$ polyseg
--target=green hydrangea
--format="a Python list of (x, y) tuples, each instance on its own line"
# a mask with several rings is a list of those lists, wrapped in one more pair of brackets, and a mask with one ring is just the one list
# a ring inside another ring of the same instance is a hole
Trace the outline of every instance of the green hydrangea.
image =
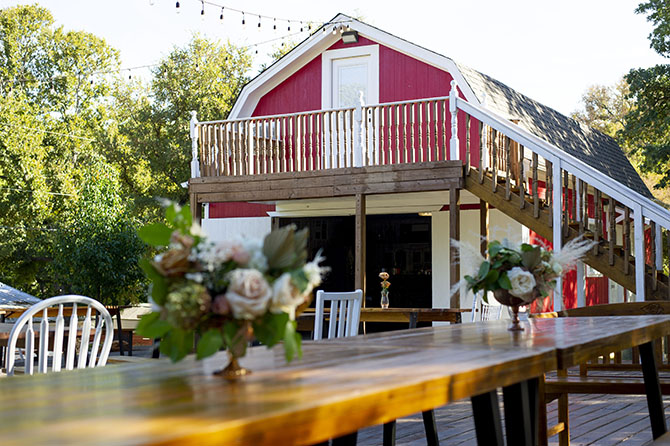
[(211, 297), (204, 285), (189, 281), (172, 285), (166, 297), (164, 308), (164, 318), (172, 325), (183, 329), (190, 330), (195, 328), (205, 313), (208, 312), (211, 304)]

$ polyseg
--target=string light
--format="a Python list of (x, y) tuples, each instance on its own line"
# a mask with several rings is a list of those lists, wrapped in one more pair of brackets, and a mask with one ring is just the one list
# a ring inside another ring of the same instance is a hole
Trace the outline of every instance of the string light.
[(224, 18), (224, 7), (222, 7), (221, 10), (220, 17), (220, 21), (223, 22)]
[(202, 2), (201, 16), (204, 16), (205, 14), (205, 5), (204, 0)]
[(288, 21), (288, 27), (287, 29), (289, 33), (291, 30), (291, 23), (292, 22)]
[(180, 3), (178, 0), (176, 3), (176, 13), (179, 14), (180, 10)]
[(337, 27), (335, 26), (333, 26), (332, 34), (335, 35), (336, 35), (337, 31)]
[(277, 28), (276, 23), (276, 18), (274, 18), (273, 21), (273, 29), (275, 32)]
[(257, 27), (260, 28), (261, 28), (261, 17), (259, 14), (258, 19), (258, 23)]
[(243, 11), (242, 14), (242, 25), (245, 25), (245, 15)]

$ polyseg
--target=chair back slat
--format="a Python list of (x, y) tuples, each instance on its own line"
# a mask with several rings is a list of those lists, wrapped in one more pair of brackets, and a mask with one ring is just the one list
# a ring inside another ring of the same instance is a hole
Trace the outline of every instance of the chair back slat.
[(91, 308), (89, 305), (82, 327), (82, 334), (80, 344), (79, 354), (78, 359), (77, 368), (81, 369), (86, 367), (87, 356), (89, 344), (90, 337), (91, 323)]
[(63, 343), (64, 329), (63, 304), (59, 304), (59, 308), (58, 313), (55, 324), (54, 343), (53, 360), (52, 367), (52, 371), (57, 372), (61, 370), (62, 364)]
[(68, 341), (66, 357), (66, 361), (65, 370), (71, 370), (74, 368), (75, 348), (76, 350), (77, 337), (72, 335), (72, 334), (77, 332), (78, 325), (77, 310), (77, 304), (73, 303), (72, 312), (70, 319), (68, 331)]
[[(7, 375), (14, 375), (17, 345), (20, 335), (25, 331), (25, 374), (35, 373), (35, 359), (37, 360), (37, 372), (46, 373), (49, 369), (49, 360), (52, 356), (51, 371), (60, 371), (63, 367), (63, 356), (65, 356), (65, 370), (72, 370), (75, 366), (75, 356), (79, 350), (76, 367), (80, 368), (105, 366), (111, 348), (114, 332), (111, 316), (101, 303), (85, 296), (68, 295), (49, 298), (32, 306), (18, 318), (11, 331), (8, 340), (6, 358)], [(35, 315), (40, 316), (38, 352), (35, 358), (35, 335), (33, 321)], [(50, 331), (49, 307), (58, 307), (54, 330)], [(79, 327), (78, 305), (87, 311), (81, 327), (81, 336), (78, 342)], [(67, 303), (72, 305), (68, 328), (65, 328), (64, 307)], [(98, 313), (95, 330), (92, 329), (92, 316), (94, 310)], [(66, 352), (63, 348), (66, 329), (68, 338)], [(53, 335), (53, 351), (50, 351), (50, 336)]]
[(33, 326), (33, 320), (32, 315), (28, 318), (28, 327), (26, 332), (25, 349), (25, 359), (26, 363), (25, 372), (27, 374), (32, 375), (34, 371), (34, 344), (35, 342)]
[(38, 373), (47, 373), (48, 358), (49, 336), (49, 325), (47, 308), (44, 308), (40, 325), (40, 330), (38, 355)]
[(328, 338), (351, 336), (358, 334), (358, 328), (362, 303), (362, 291), (358, 290), (350, 292), (327, 293), (320, 290), (317, 293), (314, 332), (314, 340), (322, 339), (323, 324), (323, 320), (325, 313), (325, 301), (330, 301), (330, 317), (328, 331)]

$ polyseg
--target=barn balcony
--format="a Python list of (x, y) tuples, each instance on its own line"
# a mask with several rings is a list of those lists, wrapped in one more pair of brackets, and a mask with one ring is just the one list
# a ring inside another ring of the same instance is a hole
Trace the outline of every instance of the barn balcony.
[[(364, 286), (366, 195), (435, 191), (444, 191), (449, 214), (449, 239), (460, 239), (460, 190), (465, 189), (480, 201), (480, 236), (487, 238), (487, 209), (492, 206), (551, 242), (556, 251), (568, 240), (580, 236), (599, 242), (584, 262), (633, 293), (636, 300), (670, 299), (670, 280), (664, 270), (670, 239), (670, 215), (666, 209), (604, 172), (607, 162), (595, 167), (558, 146), (534, 135), (522, 127), (484, 107), (464, 101), (453, 82), (450, 96), (418, 100), (223, 121), (199, 122), (193, 117), (191, 127), (193, 157), (189, 189), (194, 217), (200, 219), (201, 203), (250, 201), (263, 202), (312, 198), (355, 197), (356, 225), (356, 285)], [(584, 266), (580, 265), (577, 272), (577, 306), (584, 306)], [(452, 262), (449, 278), (453, 284), (460, 276), (459, 265)], [(555, 309), (561, 309), (561, 299), (554, 299)], [(452, 297), (452, 307), (458, 306), (458, 297)], [(452, 255), (457, 255), (457, 247), (451, 245)], [(561, 294), (560, 282), (555, 296)]]

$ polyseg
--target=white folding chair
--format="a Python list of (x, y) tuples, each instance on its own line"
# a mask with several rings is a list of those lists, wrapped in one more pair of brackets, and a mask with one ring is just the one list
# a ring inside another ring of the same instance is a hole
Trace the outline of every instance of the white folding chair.
[(352, 292), (325, 292), (321, 290), (317, 291), (314, 330), (314, 340), (322, 339), (322, 335), (324, 315), (324, 305), (325, 301), (331, 301), (330, 312), (330, 318), (328, 332), (328, 339), (346, 336), (354, 336), (358, 334), (358, 329), (363, 296), (362, 291), (359, 289)]
[[(494, 305), (488, 304), (483, 301), (481, 297), (485, 291), (482, 291), (475, 294), (473, 299), (472, 316), (471, 322), (474, 322), (478, 320), (480, 321), (499, 320), (501, 316), (502, 312), (502, 305)], [(479, 313), (479, 318), (476, 317)]]
[[(33, 317), (41, 317), (39, 324), (39, 342), (37, 354), (37, 373), (48, 373), (48, 359), (51, 352), (52, 358), (51, 372), (59, 372), (63, 366), (63, 359), (65, 359), (64, 370), (71, 370), (75, 368), (75, 356), (78, 348), (76, 368), (99, 367), (106, 364), (112, 343), (114, 330), (111, 315), (101, 303), (88, 297), (76, 295), (65, 295), (46, 299), (32, 306), (18, 318), (10, 333), (7, 346), (6, 361), (7, 375), (14, 375), (15, 367), (17, 343), (25, 327), (25, 374), (34, 374), (35, 336)], [(72, 313), (69, 319), (67, 350), (63, 351), (65, 331), (64, 305), (71, 304)], [(55, 319), (54, 331), (50, 330), (49, 314), (48, 308), (58, 306), (58, 313)], [(99, 313), (92, 343), (89, 350), (92, 325), (92, 309)], [(79, 329), (77, 305), (87, 306), (86, 315)], [(105, 330), (103, 346), (99, 352), (103, 328)], [(49, 349), (50, 333), (53, 333), (53, 347)], [(77, 347), (77, 339), (81, 341)], [(82, 336), (77, 336), (80, 330)]]

